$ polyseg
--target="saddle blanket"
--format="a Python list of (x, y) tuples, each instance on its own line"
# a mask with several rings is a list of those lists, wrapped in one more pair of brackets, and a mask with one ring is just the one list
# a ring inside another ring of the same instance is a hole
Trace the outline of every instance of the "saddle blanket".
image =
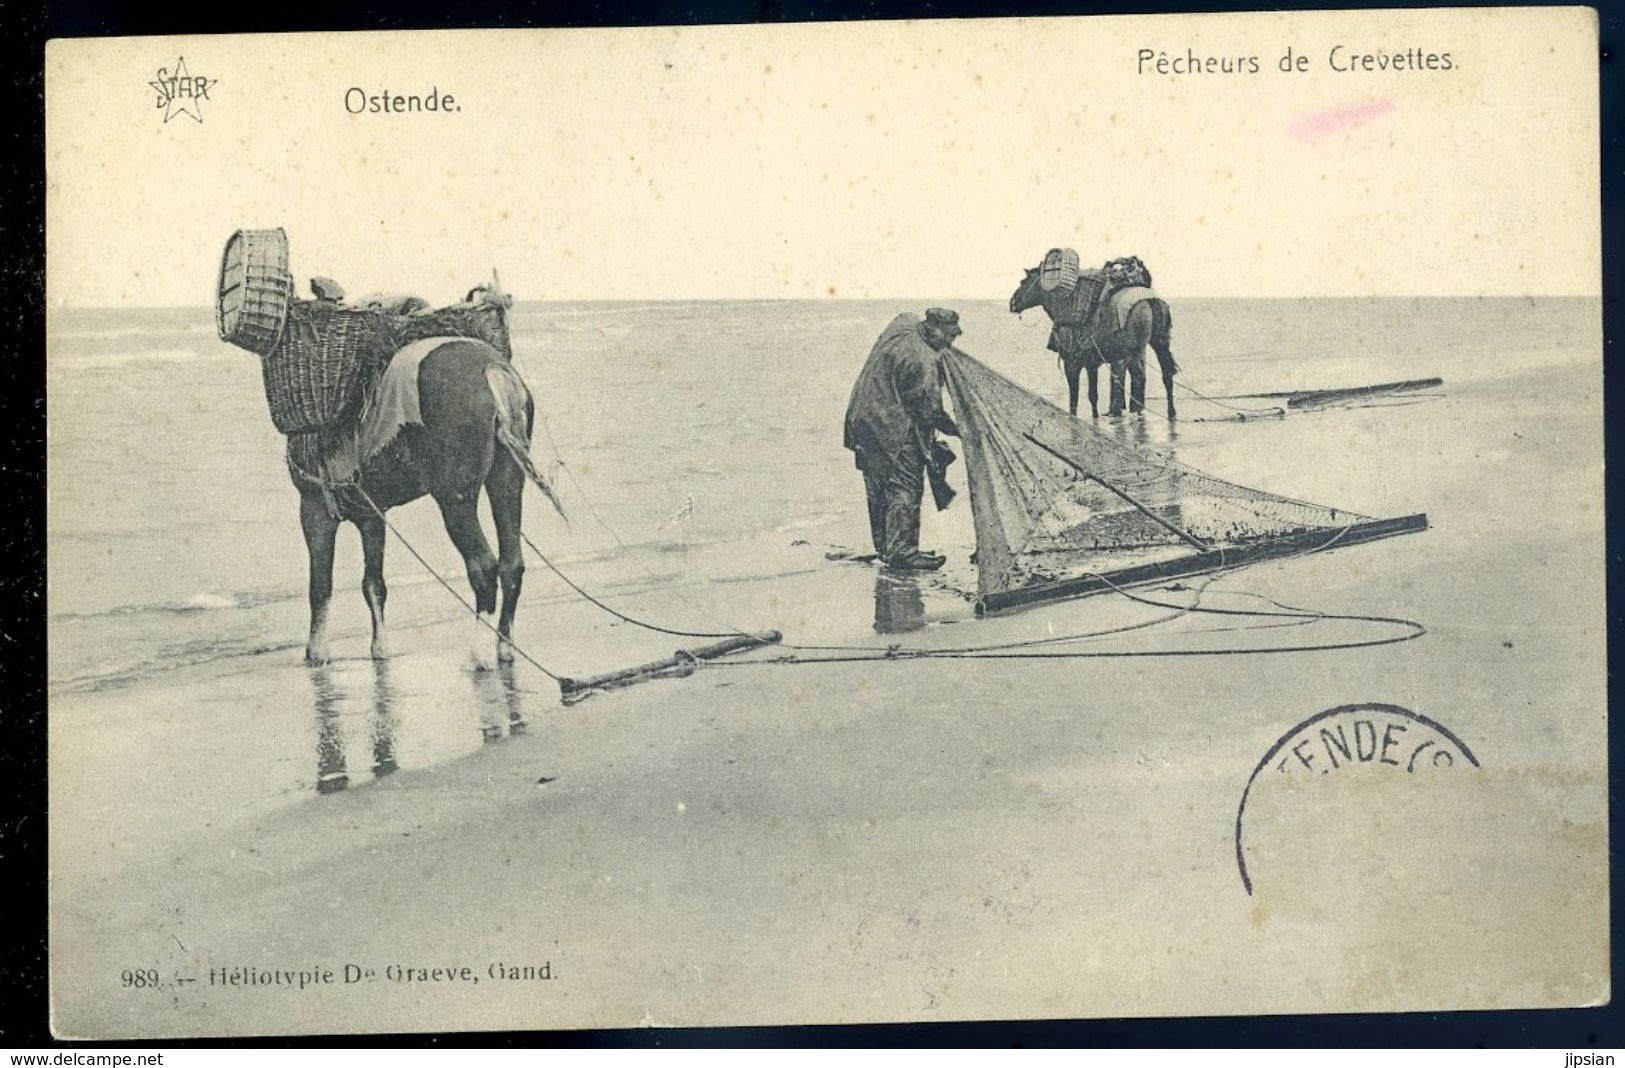
[(1149, 288), (1141, 286), (1132, 286), (1116, 290), (1110, 296), (1108, 301), (1112, 318), (1112, 329), (1121, 330), (1125, 328), (1132, 310), (1141, 302), (1155, 297), (1154, 292)]

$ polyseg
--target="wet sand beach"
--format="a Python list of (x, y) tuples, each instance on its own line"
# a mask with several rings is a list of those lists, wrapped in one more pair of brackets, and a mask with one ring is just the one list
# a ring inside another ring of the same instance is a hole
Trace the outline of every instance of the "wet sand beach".
[[(207, 657), (99, 684), (56, 668), (50, 719), (52, 996), (60, 1036), (121, 1037), (1460, 1009), (1591, 1004), (1608, 997), (1602, 446), (1597, 348), (1456, 354), (1438, 396), (1239, 423), (1202, 422), (1193, 402), (1173, 444), (1183, 462), (1243, 484), (1381, 515), (1429, 514), (1429, 531), (1139, 592), (1173, 604), (1403, 617), (1426, 627), (1417, 639), (1365, 648), (1270, 654), (1257, 650), (1402, 636), (1395, 624), (1178, 614), (1110, 594), (978, 621), (971, 612), (968, 507), (926, 517), (926, 541), (953, 557), (943, 575), (901, 580), (827, 554), (866, 548), (857, 472), (827, 474), (830, 518), (638, 553), (639, 565), (582, 555), (568, 570), (625, 613), (690, 629), (777, 627), (799, 649), (770, 648), (563, 707), (554, 683), (528, 662), (481, 674), (464, 668), (469, 622), (392, 544), (391, 659), (369, 660), (353, 561), (341, 557), (332, 665), (301, 665), (302, 604), (268, 608), (263, 647)], [(1236, 868), (1237, 804), (1260, 757), (1315, 712), (1364, 701), (1399, 705), (1446, 726), (1480, 762), (1417, 775), (1377, 766), (1261, 778), (1245, 812), (1251, 895)], [(638, 631), (579, 601), (533, 560), (517, 633), (524, 648), (556, 673), (580, 675), (627, 666), (700, 641)], [(1121, 653), (1254, 651), (1245, 655), (862, 659), (894, 646), (948, 650), (1105, 631), (1174, 614), (1154, 627), (1026, 650)], [(1294, 381), (1189, 359), (1192, 378), (1241, 390), (1349, 385), (1323, 364)], [(713, 461), (755, 506), (784, 472)], [(852, 368), (820, 368), (809, 407), (823, 406)], [(431, 514), (403, 524), (426, 545), (437, 537)], [(1117, 430), (1169, 446), (1167, 425)], [(652, 530), (671, 499), (644, 501)], [(58, 622), (52, 650), (75, 647)]]

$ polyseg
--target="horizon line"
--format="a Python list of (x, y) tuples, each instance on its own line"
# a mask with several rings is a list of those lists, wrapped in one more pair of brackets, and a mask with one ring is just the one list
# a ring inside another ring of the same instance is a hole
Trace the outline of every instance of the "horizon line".
[[(937, 304), (1004, 302), (1009, 298), (991, 296), (924, 297), (914, 296), (848, 297), (817, 295), (801, 297), (734, 296), (706, 297), (605, 297), (577, 298), (522, 298), (509, 294), (516, 304), (669, 304), (744, 303), (773, 304), (806, 303), (879, 303), (883, 302)], [(1488, 294), (1424, 293), (1288, 295), (1183, 295), (1172, 299), (1164, 297), (1171, 304), (1187, 301), (1231, 300), (1238, 301), (1313, 300), (1485, 300), (1602, 299), (1603, 293), (1494, 293)], [(103, 311), (190, 310), (215, 311), (213, 303), (103, 304), (64, 303), (52, 305), (47, 301), (46, 314), (68, 311)]]

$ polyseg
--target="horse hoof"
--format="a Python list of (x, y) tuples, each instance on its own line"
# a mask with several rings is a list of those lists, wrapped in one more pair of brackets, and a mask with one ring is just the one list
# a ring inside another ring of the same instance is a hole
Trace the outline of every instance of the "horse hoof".
[(315, 649), (307, 647), (304, 658), (305, 665), (309, 667), (317, 667), (324, 666), (330, 662), (331, 656), (326, 648)]
[(472, 624), (470, 651), (467, 663), (468, 670), (475, 672), (494, 670), (497, 663), (494, 643), (497, 639), (494, 623), (494, 615), (478, 614)]
[(370, 654), (373, 660), (383, 660), (388, 659), (392, 656), (390, 647), (387, 641), (381, 638), (373, 641), (371, 647)]
[(515, 661), (515, 655), (513, 647), (508, 641), (498, 641), (497, 659), (499, 663), (510, 664)]

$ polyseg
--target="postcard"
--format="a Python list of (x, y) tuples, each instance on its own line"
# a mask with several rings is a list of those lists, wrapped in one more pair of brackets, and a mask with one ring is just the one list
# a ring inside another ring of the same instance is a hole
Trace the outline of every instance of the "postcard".
[(46, 51), (50, 986), (56, 1035), (86, 1039), (1507, 1009), (1601, 1005), (1610, 998), (1597, 15), (1579, 7), (53, 40)]

